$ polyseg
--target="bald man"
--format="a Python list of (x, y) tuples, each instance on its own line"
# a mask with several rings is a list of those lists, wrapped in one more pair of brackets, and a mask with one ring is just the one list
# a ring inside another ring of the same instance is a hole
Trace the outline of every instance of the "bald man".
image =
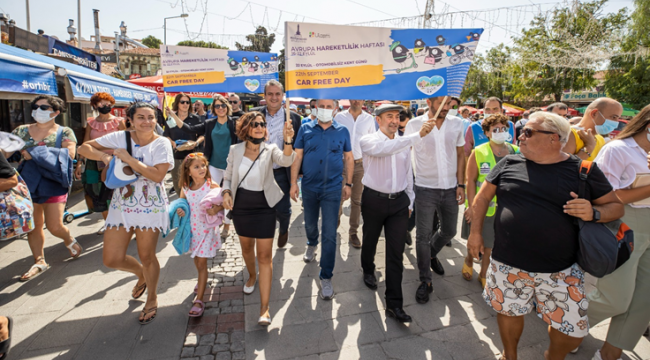
[(562, 150), (570, 154), (574, 154), (584, 160), (593, 161), (600, 150), (605, 144), (604, 136), (606, 136), (618, 127), (618, 123), (623, 111), (623, 107), (620, 103), (613, 99), (604, 97), (597, 99), (588, 106), (582, 119), (579, 123), (571, 128), (572, 134), (569, 138), (567, 143)]

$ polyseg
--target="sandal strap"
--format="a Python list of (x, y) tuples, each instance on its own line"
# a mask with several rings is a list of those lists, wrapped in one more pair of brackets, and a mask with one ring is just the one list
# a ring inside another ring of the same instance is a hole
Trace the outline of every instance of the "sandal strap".
[(77, 251), (74, 247), (75, 245), (79, 245), (79, 244), (75, 238), (73, 238), (73, 242), (70, 245), (66, 246), (71, 252), (73, 256), (76, 256), (78, 252)]

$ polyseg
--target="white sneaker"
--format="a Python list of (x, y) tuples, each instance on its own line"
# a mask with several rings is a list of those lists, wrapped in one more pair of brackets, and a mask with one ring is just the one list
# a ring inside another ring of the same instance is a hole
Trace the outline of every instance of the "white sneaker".
[(102, 235), (104, 234), (106, 229), (106, 225), (104, 225), (98, 230), (97, 235)]
[(303, 258), (304, 262), (308, 263), (314, 260), (315, 255), (317, 246), (309, 246), (309, 244)]
[(320, 295), (322, 299), (327, 300), (331, 300), (334, 296), (334, 292), (331, 279), (321, 279), (321, 288)]
[[(597, 350), (592, 359), (593, 360), (603, 360), (601, 355), (600, 350)], [(617, 360), (622, 360), (622, 358), (618, 358)]]

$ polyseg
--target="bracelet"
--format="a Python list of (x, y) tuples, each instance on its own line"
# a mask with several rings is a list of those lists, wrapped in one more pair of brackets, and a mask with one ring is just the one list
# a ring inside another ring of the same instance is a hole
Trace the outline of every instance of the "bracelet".
[(582, 148), (581, 151), (582, 151), (588, 155), (590, 157), (592, 156), (591, 153), (588, 152), (586, 148), (586, 146)]
[(466, 185), (464, 184), (459, 184), (456, 186), (464, 189), (466, 188)]
[(290, 142), (286, 142), (285, 140), (284, 144), (287, 145), (291, 146), (294, 145)]
[(231, 190), (225, 189), (226, 190), (222, 190), (222, 195), (228, 194), (229, 195), (232, 197), (232, 193)]

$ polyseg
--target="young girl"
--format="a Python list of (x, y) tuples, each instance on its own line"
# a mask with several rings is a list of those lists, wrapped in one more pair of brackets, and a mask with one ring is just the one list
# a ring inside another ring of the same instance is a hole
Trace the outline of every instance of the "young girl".
[[(191, 153), (182, 161), (180, 182), (181, 188), (180, 198), (186, 198), (189, 204), (191, 220), (190, 224), (192, 228), (192, 240), (190, 248), (191, 254), (198, 272), (198, 281), (195, 300), (189, 313), (190, 317), (198, 317), (203, 315), (204, 309), (203, 297), (207, 283), (208, 274), (207, 259), (214, 257), (221, 246), (221, 240), (214, 227), (210, 228), (205, 222), (205, 216), (199, 216), (201, 200), (214, 188), (219, 188), (218, 184), (213, 183), (208, 168), (209, 163), (202, 153)], [(223, 210), (222, 206), (214, 205), (205, 212), (210, 215), (214, 215)], [(182, 217), (186, 215), (182, 209), (178, 209), (177, 214)]]

